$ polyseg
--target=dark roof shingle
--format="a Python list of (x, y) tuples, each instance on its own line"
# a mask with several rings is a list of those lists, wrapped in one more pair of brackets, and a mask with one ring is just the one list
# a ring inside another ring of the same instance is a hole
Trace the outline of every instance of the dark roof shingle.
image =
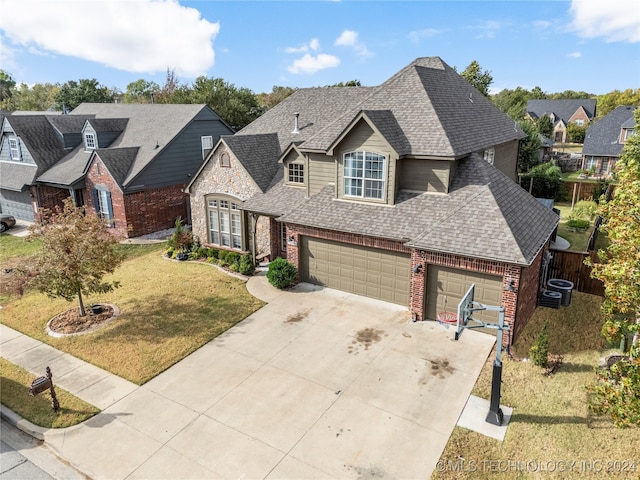
[(629, 106), (620, 106), (615, 109), (599, 120), (588, 127), (586, 133), (582, 151), (583, 155), (620, 156), (624, 144), (620, 143), (620, 137), (622, 128), (633, 128), (635, 123), (634, 114), (637, 107)]

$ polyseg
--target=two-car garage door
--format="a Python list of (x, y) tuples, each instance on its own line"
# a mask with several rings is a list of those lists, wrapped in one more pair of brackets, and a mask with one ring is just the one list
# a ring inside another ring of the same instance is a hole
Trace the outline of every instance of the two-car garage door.
[[(474, 296), (474, 301), (487, 305), (502, 305), (502, 277), (480, 273), (472, 272), (433, 265), (428, 265), (427, 274), (426, 319), (437, 320), (437, 314), (444, 311), (457, 312), (458, 304), (471, 285), (475, 283)], [(475, 313), (474, 317), (480, 320), (496, 322), (498, 318), (495, 311)]]
[(302, 236), (301, 241), (300, 275), (303, 281), (325, 286), (406, 306), (409, 302), (410, 262), (410, 254), (395, 252)]

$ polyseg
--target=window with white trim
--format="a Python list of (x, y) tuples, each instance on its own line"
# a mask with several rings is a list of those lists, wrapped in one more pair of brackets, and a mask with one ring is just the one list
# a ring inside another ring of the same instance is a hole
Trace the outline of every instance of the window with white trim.
[(584, 120), (582, 119), (576, 119), (575, 122), (576, 125), (579, 126), (584, 126)]
[(207, 206), (209, 225), (209, 243), (234, 249), (243, 250), (243, 222), (242, 213), (238, 204), (226, 199), (218, 198), (209, 198), (207, 201)]
[(377, 153), (364, 151), (357, 151), (344, 153), (344, 196), (355, 197), (370, 199), (383, 199), (385, 187), (385, 171), (386, 157)]
[(95, 134), (91, 133), (86, 133), (85, 132), (84, 137), (85, 150), (95, 150), (96, 146)]
[(201, 136), (202, 156), (203, 160), (205, 158), (209, 152), (213, 149), (213, 137), (211, 136)]
[(488, 163), (492, 165), (494, 164), (495, 154), (495, 150), (496, 149), (493, 148), (486, 150), (484, 152), (484, 160), (488, 162)]
[(115, 223), (111, 196), (110, 192), (103, 186), (98, 186), (93, 190), (94, 208), (99, 217), (106, 221), (107, 221), (109, 227), (115, 227)]
[(11, 137), (8, 139), (10, 152), (10, 157), (12, 161), (21, 161), (21, 155), (19, 142), (17, 138), (15, 137)]
[(288, 167), (288, 179), (289, 183), (304, 184), (304, 164), (292, 163)]

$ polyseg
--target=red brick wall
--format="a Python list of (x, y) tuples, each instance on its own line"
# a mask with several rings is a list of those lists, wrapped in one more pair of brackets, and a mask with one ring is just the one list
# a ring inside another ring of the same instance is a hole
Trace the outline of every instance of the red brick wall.
[(57, 207), (62, 208), (64, 200), (70, 196), (69, 190), (65, 189), (52, 187), (44, 185), (39, 185), (36, 187), (32, 187), (32, 195), (35, 189), (35, 194), (38, 201), (38, 211), (34, 218), (37, 222), (42, 219), (42, 210), (45, 209), (55, 212)]
[(90, 166), (86, 175), (85, 180), (84, 200), (87, 208), (87, 212), (96, 212), (96, 208), (93, 193), (97, 185), (105, 187), (109, 191), (111, 198), (113, 214), (113, 229), (110, 231), (115, 235), (126, 238), (127, 236), (127, 222), (122, 191), (100, 159), (96, 157)]
[(185, 185), (176, 185), (126, 194), (123, 194), (120, 188), (99, 158), (95, 158), (86, 174), (85, 202), (89, 211), (95, 211), (93, 192), (97, 185), (103, 186), (110, 192), (114, 219), (113, 233), (124, 238), (140, 236), (173, 227), (178, 216), (187, 219), (187, 195), (181, 191)]
[(184, 184), (141, 191), (124, 195), (124, 204), (129, 237), (135, 237), (171, 228), (175, 225), (175, 220), (179, 215), (184, 221), (188, 221), (187, 205), (188, 197), (182, 191)]

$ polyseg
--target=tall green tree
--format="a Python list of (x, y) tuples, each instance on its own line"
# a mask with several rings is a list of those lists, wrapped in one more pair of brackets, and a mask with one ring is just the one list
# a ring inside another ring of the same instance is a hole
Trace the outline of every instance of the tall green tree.
[(488, 70), (483, 71), (479, 63), (474, 59), (465, 69), (461, 74), (462, 77), (466, 79), (469, 83), (477, 89), (484, 95), (488, 97), (490, 85), (493, 83), (493, 78)]
[(22, 83), (17, 87), (14, 95), (16, 110), (33, 111), (42, 111), (53, 110), (55, 103), (55, 97), (59, 90), (59, 85), (48, 83), (37, 83), (30, 87), (26, 84)]
[(640, 88), (632, 89), (630, 88), (622, 91), (615, 90), (606, 94), (602, 95), (597, 98), (597, 105), (596, 110), (597, 118), (602, 118), (619, 106), (640, 106)]
[(156, 82), (140, 79), (128, 84), (124, 96), (125, 103), (154, 103), (155, 100), (154, 96), (160, 92), (160, 87)]
[(552, 138), (553, 132), (553, 122), (548, 115), (544, 115), (538, 119), (536, 123), (536, 127), (538, 132), (548, 138)]
[(264, 110), (258, 103), (257, 97), (252, 91), (247, 88), (238, 88), (233, 84), (225, 81), (221, 78), (217, 78), (201, 76), (196, 79), (192, 86), (192, 94), (191, 99), (192, 103), (205, 103), (215, 111), (235, 130), (239, 130), (250, 123), (262, 114)]
[(536, 127), (532, 122), (524, 120), (517, 122), (526, 135), (525, 139), (520, 140), (517, 165), (518, 173), (526, 173), (539, 162), (539, 156), (541, 144)]
[(521, 87), (517, 87), (516, 89), (504, 89), (496, 94), (492, 95), (491, 99), (496, 107), (505, 113), (516, 122), (525, 118), (527, 101), (531, 98), (531, 93), (527, 90)]
[(55, 212), (45, 212), (45, 221), (41, 224), (36, 224), (30, 228), (31, 232), (30, 239), (41, 241), (41, 247), (34, 258), (33, 265), (36, 275), (32, 283), (38, 290), (53, 298), (58, 297), (70, 301), (77, 297), (80, 316), (86, 316), (83, 296), (96, 293), (108, 293), (120, 284), (116, 281), (104, 281), (105, 275), (113, 273), (123, 260), (123, 256), (117, 248), (117, 240), (109, 231), (106, 222), (93, 214), (85, 213), (84, 209), (75, 207), (70, 198), (66, 198), (63, 209)]
[[(597, 384), (587, 387), (591, 394), (590, 408), (595, 414), (610, 415), (617, 426), (640, 425), (640, 339), (640, 134), (635, 134), (626, 143), (616, 167), (618, 184), (611, 200), (600, 204), (600, 213), (603, 219), (602, 228), (609, 240), (608, 249), (598, 251), (600, 263), (586, 262), (592, 266), (591, 276), (604, 282), (605, 292), (602, 310), (606, 320), (602, 332), (609, 340), (617, 340), (628, 335), (634, 335), (630, 351), (630, 360), (620, 360), (608, 370), (598, 372)], [(635, 111), (636, 133), (640, 126), (640, 108)]]
[(281, 86), (273, 86), (271, 93), (262, 93), (257, 95), (258, 104), (264, 109), (267, 110), (272, 108), (291, 95), (297, 91), (297, 88)]
[(111, 103), (114, 101), (115, 91), (105, 86), (103, 86), (95, 79), (80, 79), (78, 82), (71, 80), (62, 85), (55, 96), (55, 109), (61, 111), (66, 110), (72, 110), (82, 103)]
[(11, 111), (15, 110), (13, 102), (13, 93), (16, 83), (12, 76), (7, 72), (0, 70), (0, 108)]

